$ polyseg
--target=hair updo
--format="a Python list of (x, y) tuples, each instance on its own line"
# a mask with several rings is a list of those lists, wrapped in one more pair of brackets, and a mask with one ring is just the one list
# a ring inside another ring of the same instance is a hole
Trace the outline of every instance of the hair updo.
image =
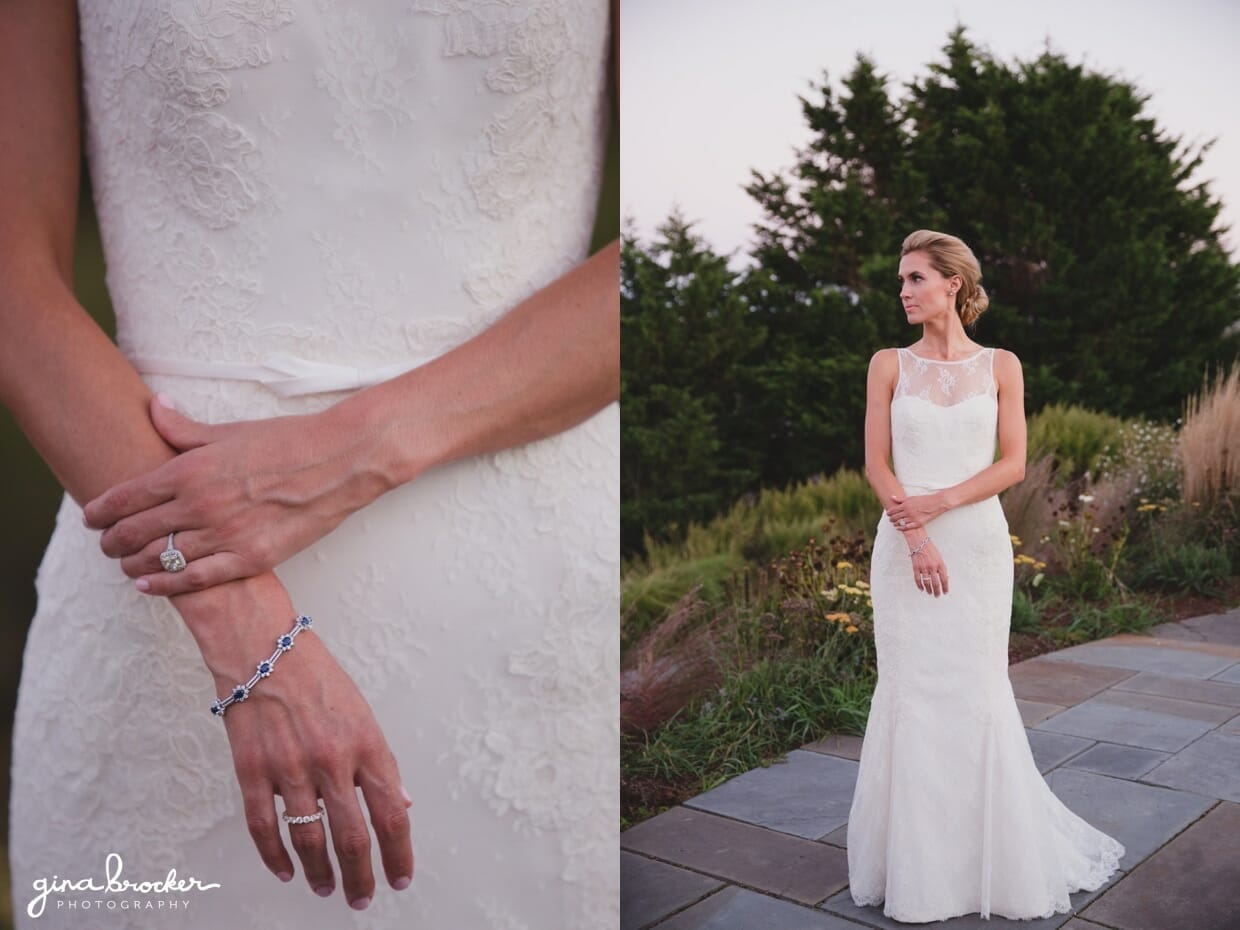
[(988, 296), (982, 286), (980, 265), (970, 248), (956, 236), (931, 230), (922, 229), (909, 234), (902, 243), (901, 257), (915, 251), (925, 252), (929, 257), (931, 266), (946, 278), (959, 274), (963, 282), (955, 296), (955, 309), (963, 325), (970, 328), (979, 316), (987, 309), (989, 303)]

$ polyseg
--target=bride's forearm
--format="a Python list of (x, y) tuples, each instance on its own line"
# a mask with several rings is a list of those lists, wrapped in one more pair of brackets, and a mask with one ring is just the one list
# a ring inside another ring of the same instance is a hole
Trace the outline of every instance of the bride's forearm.
[(1002, 458), (965, 481), (944, 489), (941, 493), (945, 505), (945, 510), (986, 499), (1023, 480), (1025, 470), (1023, 463), (1011, 458)]
[[(147, 472), (175, 454), (155, 430), (147, 414), (150, 391), (118, 349), (85, 312), (57, 272), (50, 268), (41, 275), (28, 263), (21, 269), (6, 265), (0, 297), (0, 400), (11, 412), (21, 428), (70, 495), (81, 503), (122, 480)], [(287, 627), (291, 615), (287, 593), (272, 572), (171, 599), (196, 640), (206, 663), (217, 674), (257, 655), (272, 638)], [(252, 608), (259, 603), (268, 607), (256, 613), (263, 619), (240, 625), (232, 623), (242, 605)]]
[(381, 473), (390, 487), (406, 482), (422, 472), (452, 460), (523, 444), (573, 427), (619, 397), (619, 245), (617, 240), (521, 303), (473, 339), (413, 371), (361, 391), (332, 408), (330, 415), (373, 438), (368, 459), (357, 466), (362, 473)]
[(153, 429), (146, 412), (151, 392), (111, 340), (83, 310), (65, 282), (50, 267), (41, 273), (29, 266), (21, 270), (9, 265), (0, 294), (0, 400), (10, 411), (27, 437), (69, 494), (80, 504), (111, 486), (150, 469), (171, 458), (175, 453)]

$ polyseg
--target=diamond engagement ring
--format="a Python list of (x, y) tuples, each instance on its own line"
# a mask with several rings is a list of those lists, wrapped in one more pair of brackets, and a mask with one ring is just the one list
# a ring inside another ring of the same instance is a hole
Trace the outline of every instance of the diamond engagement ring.
[(174, 547), (173, 540), (175, 532), (169, 534), (167, 547), (159, 556), (161, 565), (164, 571), (175, 573), (184, 570), (187, 564), (186, 560), (182, 552)]
[(318, 821), (324, 817), (325, 812), (321, 804), (317, 806), (317, 812), (313, 814), (297, 816), (292, 816), (285, 812), (281, 814), (282, 818), (286, 823), (295, 824), (303, 824)]

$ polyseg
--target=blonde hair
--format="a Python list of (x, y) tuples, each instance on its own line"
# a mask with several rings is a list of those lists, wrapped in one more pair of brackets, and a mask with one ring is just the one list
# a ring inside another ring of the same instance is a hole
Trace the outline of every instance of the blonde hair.
[(987, 293), (980, 283), (982, 275), (979, 263), (970, 248), (958, 237), (945, 233), (924, 229), (909, 234), (904, 240), (901, 249), (901, 257), (915, 251), (925, 252), (929, 257), (931, 266), (946, 278), (959, 274), (963, 282), (955, 296), (955, 309), (963, 325), (971, 327), (979, 316), (987, 309), (989, 302)]

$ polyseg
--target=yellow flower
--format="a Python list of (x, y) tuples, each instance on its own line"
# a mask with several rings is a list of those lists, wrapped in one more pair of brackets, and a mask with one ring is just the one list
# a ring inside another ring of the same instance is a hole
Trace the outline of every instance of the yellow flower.
[(863, 589), (868, 589), (870, 586), (868, 582), (861, 581), (856, 582), (856, 587)]
[(851, 621), (851, 616), (847, 613), (840, 613), (829, 613), (825, 615), (825, 619), (836, 622), (842, 622), (846, 623)]
[(1040, 561), (1036, 561), (1034, 564), (1034, 569), (1038, 571), (1045, 569), (1047, 563)]
[(1014, 535), (1010, 535), (1011, 542), (1014, 546), (1018, 546), (1022, 545), (1022, 542), (1018, 536)]
[(846, 627), (846, 632), (851, 634), (858, 632), (858, 627), (850, 624), (850, 625)]
[(853, 568), (852, 563), (845, 561), (838, 561), (836, 567), (838, 569), (844, 569)]

